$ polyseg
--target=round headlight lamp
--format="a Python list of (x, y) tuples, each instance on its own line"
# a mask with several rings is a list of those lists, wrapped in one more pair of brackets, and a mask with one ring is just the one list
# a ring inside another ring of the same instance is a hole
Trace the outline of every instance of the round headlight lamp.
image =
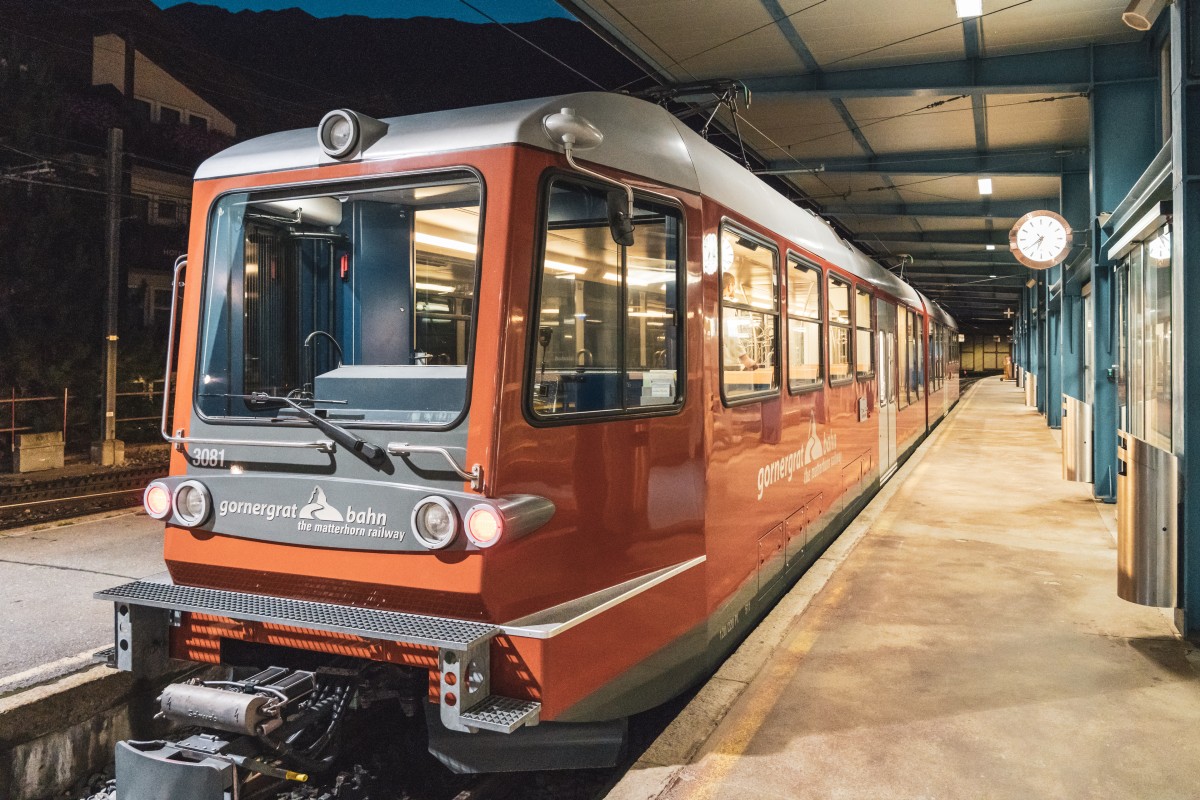
[(143, 496), (143, 505), (148, 515), (156, 519), (162, 520), (171, 515), (171, 491), (162, 481), (153, 481), (147, 487)]
[(205, 486), (197, 481), (188, 480), (181, 483), (176, 487), (173, 499), (176, 518), (185, 526), (194, 527), (201, 525), (207, 520), (212, 506), (211, 497)]
[(417, 539), (428, 549), (440, 549), (449, 545), (457, 535), (459, 525), (457, 512), (449, 501), (441, 497), (431, 496), (419, 501), (412, 512), (412, 528)]
[(499, 510), (487, 504), (477, 504), (469, 509), (466, 516), (466, 527), (468, 539), (479, 548), (487, 548), (497, 544), (504, 532), (505, 521)]
[(322, 119), (318, 127), (318, 137), (321, 148), (329, 156), (335, 158), (343, 158), (355, 150), (359, 137), (359, 121), (352, 113), (343, 109), (339, 109), (327, 113)]

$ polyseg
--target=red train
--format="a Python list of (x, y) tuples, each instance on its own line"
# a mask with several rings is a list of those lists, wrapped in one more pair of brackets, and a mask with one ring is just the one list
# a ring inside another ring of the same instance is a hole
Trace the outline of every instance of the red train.
[(116, 604), (119, 667), (153, 673), (171, 658), (233, 667), (228, 680), (173, 685), (162, 696), (163, 715), (210, 730), (208, 739), (118, 745), (118, 787), (133, 800), (168, 785), (172, 797), (214, 800), (232, 785), (329, 770), (346, 754), (343, 726), (366, 708), (427, 717), (430, 751), (458, 772), (612, 764), (622, 744), (625, 718), (675, 695), (708, 674), (855, 514), (958, 397), (957, 335), (950, 316), (740, 167), (661, 108), (625, 95), (589, 93), (379, 121), (343, 109), (328, 114), (318, 129), (277, 134), (238, 145), (203, 164), (196, 178), (189, 259), (177, 266), (178, 333), (167, 372), (176, 375), (174, 410), (164, 408), (164, 434), (174, 445), (170, 477), (148, 486), (144, 506), (166, 524), (166, 575), (99, 593)]

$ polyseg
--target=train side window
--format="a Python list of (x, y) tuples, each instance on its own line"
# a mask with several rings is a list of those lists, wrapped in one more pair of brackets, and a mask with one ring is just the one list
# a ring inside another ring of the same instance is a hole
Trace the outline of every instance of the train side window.
[(909, 311), (900, 305), (897, 316), (897, 330), (896, 337), (898, 357), (898, 367), (897, 371), (898, 379), (897, 396), (898, 408), (904, 408), (910, 405), (909, 392)]
[(550, 183), (533, 329), (535, 334), (527, 401), (533, 416), (546, 419), (619, 415), (677, 408), (682, 398), (681, 349), (681, 214), (674, 208), (637, 199), (634, 211), (635, 243), (627, 248), (613, 242), (607, 220), (606, 188), (558, 178)]
[(788, 309), (788, 381), (790, 391), (795, 392), (820, 386), (823, 381), (821, 333), (821, 270), (791, 255), (788, 260), (787, 283)]
[(910, 310), (909, 315), (910, 395), (914, 401), (919, 401), (923, 395), (925, 377), (924, 372), (924, 341), (923, 320), (922, 316)]
[(721, 357), (723, 394), (726, 400), (734, 400), (776, 391), (779, 386), (776, 347), (779, 303), (777, 287), (778, 255), (773, 246), (726, 225), (721, 233)]
[(875, 325), (874, 305), (871, 293), (859, 288), (855, 288), (856, 307), (855, 320), (856, 324), (855, 347), (856, 376), (865, 379), (874, 376), (873, 355), (874, 329)]
[(829, 328), (828, 332), (829, 352), (828, 359), (830, 384), (834, 385), (847, 382), (852, 379), (850, 345), (850, 332), (852, 321), (850, 299), (850, 287), (847, 282), (837, 278), (831, 274), (828, 278), (828, 303), (827, 314)]

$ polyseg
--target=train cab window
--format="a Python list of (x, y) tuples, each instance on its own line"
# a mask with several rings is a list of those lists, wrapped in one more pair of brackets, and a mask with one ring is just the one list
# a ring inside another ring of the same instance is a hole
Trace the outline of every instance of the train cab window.
[(778, 256), (773, 247), (727, 225), (721, 231), (721, 362), (723, 395), (726, 400), (734, 400), (777, 391), (780, 379), (776, 367), (776, 346), (779, 302), (777, 288)]
[(681, 348), (682, 288), (681, 217), (677, 209), (637, 198), (634, 210), (634, 244), (626, 248), (614, 242), (609, 228), (606, 197), (611, 189), (558, 178), (549, 185), (544, 242), (537, 278), (531, 376), (527, 383), (527, 407), (536, 418), (553, 419), (677, 409), (682, 397)]
[(789, 389), (794, 392), (820, 386), (823, 380), (821, 352), (821, 291), (822, 277), (819, 269), (793, 256), (788, 259), (787, 282), (788, 312), (788, 377)]
[(851, 380), (850, 330), (852, 323), (850, 299), (851, 293), (850, 284), (831, 275), (828, 278), (828, 305), (827, 314), (829, 326), (828, 334), (829, 350), (828, 359), (830, 384), (844, 383)]
[(909, 358), (908, 345), (909, 311), (901, 305), (897, 313), (897, 331), (896, 335), (898, 362), (897, 374), (898, 378), (897, 393), (897, 402), (898, 408), (904, 408), (910, 405), (909, 392)]
[(482, 186), (474, 173), (460, 170), (436, 176), (286, 191), (236, 192), (219, 198), (212, 215), (197, 406), (204, 416), (297, 419), (298, 413), (280, 401), (250, 397), (255, 394), (287, 399), (315, 409), (336, 423), (443, 427), (453, 424), (465, 411), (480, 232)]
[(873, 356), (874, 328), (874, 305), (872, 295), (863, 289), (855, 288), (856, 309), (855, 314), (855, 355), (856, 375), (860, 378), (869, 378), (874, 375)]

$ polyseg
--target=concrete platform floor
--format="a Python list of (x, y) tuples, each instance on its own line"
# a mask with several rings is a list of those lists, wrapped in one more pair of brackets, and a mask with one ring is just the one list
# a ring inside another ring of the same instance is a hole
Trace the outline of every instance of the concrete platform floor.
[[(1194, 798), (1200, 795), (1200, 683), (1191, 647), (1177, 637), (1165, 612), (1123, 602), (1116, 595), (1115, 546), (1109, 518), (1115, 507), (1095, 504), (1086, 485), (1064, 482), (1056, 440), (1014, 384), (988, 378), (971, 391), (894, 490), (882, 492), (863, 536), (799, 615), (790, 617), (777, 645), (726, 712), (719, 707), (714, 732), (694, 751), (660, 739), (611, 795), (623, 798), (1021, 798)], [(704, 710), (689, 708), (689, 729), (704, 729)]]
[(0, 695), (89, 664), (92, 651), (112, 645), (112, 605), (92, 599), (93, 592), (165, 570), (162, 554), (163, 523), (130, 510), (66, 524), (56, 523), (0, 532), (0, 642)]

